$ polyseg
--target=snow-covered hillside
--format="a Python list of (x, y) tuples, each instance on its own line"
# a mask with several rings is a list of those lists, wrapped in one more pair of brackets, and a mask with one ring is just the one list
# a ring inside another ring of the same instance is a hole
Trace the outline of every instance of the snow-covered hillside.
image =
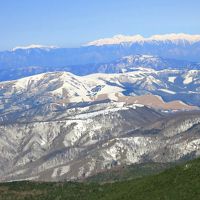
[[(11, 120), (15, 115), (16, 119), (19, 117), (17, 113), (29, 112), (34, 114), (34, 110), (40, 109), (38, 110), (45, 113), (47, 112), (66, 109), (71, 104), (89, 103), (108, 100), (111, 101), (122, 102), (129, 103), (134, 101), (136, 103), (140, 100), (131, 97), (151, 94), (159, 96), (166, 101), (170, 101), (177, 100), (185, 102), (183, 103), (180, 102), (178, 107), (171, 107), (171, 109), (193, 109), (184, 105), (184, 103), (195, 105), (199, 105), (200, 79), (200, 70), (190, 70), (186, 71), (182, 70), (164, 70), (158, 71), (146, 68), (138, 68), (131, 72), (116, 74), (94, 74), (80, 77), (67, 72), (62, 72), (46, 73), (20, 79), (19, 80), (3, 82), (0, 83), (0, 121)], [(155, 108), (159, 106), (153, 103), (156, 99), (149, 98), (153, 100), (147, 105)], [(143, 104), (148, 103), (142, 100)], [(166, 107), (161, 107), (161, 109)], [(11, 114), (16, 113), (16, 115)]]
[(55, 119), (55, 120), (26, 123), (6, 124), (0, 126), (0, 158), (0, 180), (8, 181), (15, 180), (45, 180), (52, 181), (81, 179), (92, 175), (104, 170), (110, 169), (120, 165), (128, 164), (141, 163), (150, 161), (159, 162), (172, 162), (187, 157), (200, 155), (199, 143), (200, 144), (199, 132), (200, 112), (192, 113), (182, 113), (168, 116), (145, 107), (139, 105), (129, 106), (119, 103), (104, 103), (104, 105), (94, 105), (82, 108), (76, 108), (77, 114), (70, 118)]
[[(188, 105), (179, 100), (183, 99), (186, 102), (199, 102), (199, 70), (161, 70), (157, 71), (153, 69), (140, 67), (131, 72), (115, 74), (93, 74), (85, 76), (77, 76), (67, 72), (57, 72), (45, 73), (12, 81), (0, 82), (0, 180), (8, 181), (15, 180), (72, 180), (86, 177), (104, 170), (112, 168), (118, 165), (131, 164), (149, 161), (162, 162), (175, 161), (187, 157), (199, 155), (199, 132), (200, 115), (197, 107)], [(164, 102), (166, 98), (177, 101)], [(173, 113), (184, 109), (185, 113)], [(187, 100), (189, 91), (191, 94)]]

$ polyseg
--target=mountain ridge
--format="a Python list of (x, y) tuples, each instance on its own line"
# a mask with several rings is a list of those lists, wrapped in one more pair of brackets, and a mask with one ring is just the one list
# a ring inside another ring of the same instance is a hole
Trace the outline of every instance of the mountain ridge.
[(153, 35), (149, 37), (144, 37), (140, 35), (127, 36), (125, 35), (116, 35), (110, 38), (99, 39), (88, 43), (84, 46), (100, 46), (107, 45), (131, 43), (140, 43), (158, 41), (176, 42), (181, 42), (185, 41), (186, 42), (195, 43), (200, 41), (200, 35), (195, 35), (180, 33), (174, 34), (176, 33), (171, 33), (173, 34), (155, 35)]
[[(41, 74), (13, 81), (0, 82), (0, 176), (2, 181), (29, 180), (46, 181), (77, 180), (116, 166), (143, 163), (147, 161), (162, 162), (174, 162), (185, 158), (190, 159), (199, 155), (199, 132), (200, 114), (196, 107), (189, 106), (179, 101), (166, 103), (153, 93), (160, 91), (172, 99), (177, 97), (185, 91), (188, 95), (186, 89), (194, 91), (198, 100), (199, 76), (200, 71), (196, 70), (180, 72), (179, 70), (164, 70), (158, 71), (146, 68), (139, 68), (132, 72), (117, 74), (95, 74), (84, 76), (78, 76), (65, 72), (54, 72)], [(169, 80), (166, 73), (177, 77)], [(174, 91), (174, 82), (179, 87)]]
[[(115, 44), (96, 46), (86, 46), (78, 48), (49, 48), (37, 45), (19, 48), (14, 51), (0, 52), (0, 81), (4, 78), (6, 82), (0, 82), (0, 181), (28, 180), (47, 181), (77, 180), (86, 178), (99, 172), (119, 166), (151, 162), (165, 163), (191, 159), (200, 156), (199, 144), (200, 116), (199, 109), (200, 103), (200, 64), (186, 60), (195, 60), (198, 54), (200, 42), (196, 41), (198, 37), (187, 42), (173, 35), (173, 42), (167, 39), (170, 36), (154, 36), (152, 41), (133, 42), (128, 45)], [(139, 35), (134, 40), (142, 40)], [(116, 38), (123, 39), (123, 35)], [(179, 61), (178, 57), (186, 61)], [(8, 79), (17, 79), (12, 81)]]
[(159, 56), (165, 58), (181, 60), (186, 60), (192, 62), (200, 62), (199, 56), (200, 46), (200, 41), (198, 41), (199, 36), (190, 36), (184, 35), (185, 39), (176, 40), (177, 36), (172, 37), (174, 42), (167, 40), (167, 36), (155, 36), (151, 42), (147, 41), (132, 43), (128, 43), (128, 45), (115, 44), (107, 45), (95, 46), (95, 45), (76, 47), (78, 48), (50, 48), (46, 49), (38, 48), (19, 49), (15, 51), (4, 51), (0, 52), (0, 68), (25, 67), (33, 66), (48, 67), (53, 67), (57, 66), (64, 67), (71, 65), (81, 65), (94, 64), (107, 63), (125, 56), (131, 55), (142, 54), (150, 54), (155, 56)]

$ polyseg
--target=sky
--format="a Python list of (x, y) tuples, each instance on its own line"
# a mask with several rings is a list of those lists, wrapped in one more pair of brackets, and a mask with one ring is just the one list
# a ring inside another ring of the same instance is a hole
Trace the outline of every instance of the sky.
[(177, 33), (200, 34), (200, 0), (0, 0), (0, 50), (10, 49), (14, 47), (33, 44), (52, 45), (64, 47), (75, 47), (100, 38), (111, 37), (118, 34), (131, 35), (140, 34), (146, 37), (156, 34)]

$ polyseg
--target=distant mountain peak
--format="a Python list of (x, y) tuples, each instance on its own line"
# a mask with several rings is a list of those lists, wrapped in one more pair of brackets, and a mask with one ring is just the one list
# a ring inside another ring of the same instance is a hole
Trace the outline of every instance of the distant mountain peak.
[(98, 46), (109, 45), (125, 43), (131, 43), (142, 42), (161, 41), (170, 41), (174, 42), (181, 41), (187, 41), (191, 43), (194, 43), (200, 41), (200, 35), (193, 35), (181, 33), (177, 34), (173, 33), (172, 34), (154, 35), (151, 36), (146, 38), (140, 35), (127, 36), (125, 35), (117, 35), (111, 38), (106, 38), (93, 41), (85, 45), (88, 46)]
[(146, 39), (143, 36), (139, 35), (128, 36), (124, 35), (116, 35), (111, 38), (106, 38), (97, 40), (90, 42), (85, 46), (95, 46), (110, 45), (114, 44), (127, 43), (138, 42), (143, 41)]
[(12, 49), (12, 51), (15, 51), (20, 49), (24, 50), (29, 49), (49, 49), (58, 48), (55, 46), (49, 45), (51, 46), (44, 45), (34, 44), (30, 44), (32, 45), (24, 46), (18, 46)]

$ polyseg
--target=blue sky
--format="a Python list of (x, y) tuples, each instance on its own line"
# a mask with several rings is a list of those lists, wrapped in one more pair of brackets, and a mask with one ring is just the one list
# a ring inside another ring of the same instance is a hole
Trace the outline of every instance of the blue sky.
[(181, 32), (193, 34), (200, 34), (200, 1), (198, 0), (0, 0), (0, 49), (2, 50), (21, 45), (36, 44), (53, 45), (69, 47), (78, 46), (92, 40), (106, 37), (110, 37), (117, 34), (122, 34), (129, 35), (140, 34), (144, 36), (149, 36), (154, 34), (173, 33), (177, 33)]

